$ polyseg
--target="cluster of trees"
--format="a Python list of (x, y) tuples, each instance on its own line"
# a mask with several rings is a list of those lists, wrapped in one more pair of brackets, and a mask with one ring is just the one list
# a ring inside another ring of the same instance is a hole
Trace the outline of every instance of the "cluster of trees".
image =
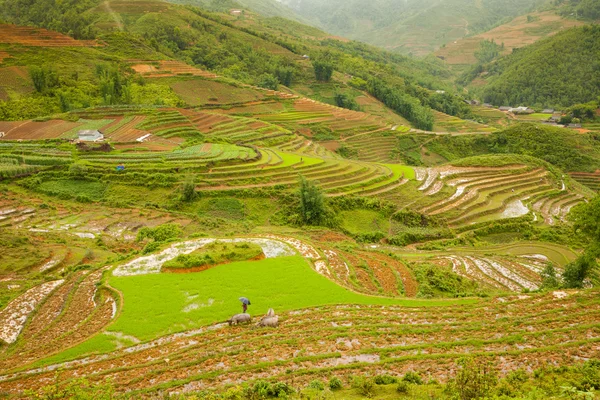
[(600, 19), (600, 3), (596, 0), (568, 0), (565, 5), (561, 8), (561, 14), (568, 16), (574, 15), (579, 18), (594, 20)]
[(429, 108), (422, 105), (418, 99), (407, 94), (379, 79), (369, 79), (367, 86), (368, 92), (376, 98), (384, 103), (388, 107), (397, 112), (411, 122), (416, 128), (426, 130), (432, 130), (434, 122), (433, 114)]
[(600, 151), (593, 136), (574, 132), (560, 128), (527, 123), (513, 126), (501, 132), (483, 136), (479, 135), (471, 136), (445, 136), (437, 137), (426, 145), (428, 149), (441, 155), (449, 160), (456, 160), (461, 158), (489, 154), (514, 154), (529, 155), (546, 161), (566, 171), (594, 171), (600, 167)]
[(96, 33), (91, 24), (92, 18), (84, 12), (100, 3), (100, 0), (64, 0), (60, 1), (50, 0), (0, 0), (0, 20), (20, 25), (33, 25), (38, 26), (68, 34), (77, 39), (90, 39), (94, 38)]
[(317, 81), (324, 82), (329, 82), (331, 79), (334, 71), (334, 67), (330, 62), (323, 60), (314, 60), (312, 63)]
[(360, 110), (360, 107), (354, 98), (344, 93), (336, 93), (334, 97), (335, 102), (338, 107), (340, 107), (348, 109), (357, 111)]
[(504, 42), (500, 45), (496, 44), (493, 38), (490, 40), (484, 40), (480, 42), (479, 50), (474, 53), (475, 56), (480, 63), (486, 63), (490, 62), (499, 56), (501, 51), (504, 49)]
[[(139, 18), (131, 29), (138, 34), (155, 50), (171, 56), (183, 59), (198, 66), (241, 81), (276, 90), (278, 85), (292, 86), (296, 78), (301, 72), (297, 65), (288, 57), (277, 55), (265, 48), (272, 43), (266, 43), (252, 34), (229, 27), (217, 18), (210, 19), (208, 14), (195, 9), (189, 20), (166, 18), (156, 14), (149, 14)], [(190, 29), (184, 29), (189, 24)]]
[[(600, 94), (600, 26), (584, 26), (563, 31), (553, 36), (521, 49), (515, 49), (511, 55), (504, 57), (480, 70), (488, 69), (488, 84), (483, 91), (482, 97), (484, 101), (498, 106), (524, 104), (534, 107), (567, 107), (573, 104), (590, 102), (597, 99)], [(472, 74), (467, 78), (474, 78), (476, 74)]]
[(148, 83), (128, 72), (126, 68), (116, 64), (98, 64), (94, 74), (85, 78), (76, 73), (61, 73), (55, 68), (49, 65), (31, 66), (29, 72), (36, 92), (31, 95), (6, 101), (0, 101), (0, 120), (16, 120), (29, 119), (101, 105), (119, 105), (123, 104), (138, 105), (157, 105), (180, 106), (182, 102), (169, 86), (162, 84)]

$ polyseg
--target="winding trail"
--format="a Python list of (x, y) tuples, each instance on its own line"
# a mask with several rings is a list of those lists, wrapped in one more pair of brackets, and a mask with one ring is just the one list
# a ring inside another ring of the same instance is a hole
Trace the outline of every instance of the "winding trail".
[(119, 31), (124, 31), (124, 27), (120, 17), (111, 7), (108, 0), (103, 3), (103, 6), (109, 15), (112, 17), (116, 24)]

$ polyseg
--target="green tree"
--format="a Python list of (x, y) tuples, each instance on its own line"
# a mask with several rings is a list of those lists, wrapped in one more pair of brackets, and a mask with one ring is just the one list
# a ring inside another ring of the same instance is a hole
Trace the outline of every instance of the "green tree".
[(569, 215), (569, 219), (573, 222), (575, 230), (587, 236), (590, 240), (590, 244), (587, 250), (592, 256), (596, 256), (600, 255), (600, 195), (598, 195), (593, 199), (586, 203), (582, 203), (574, 208)]
[(294, 76), (294, 69), (290, 67), (282, 67), (277, 69), (276, 74), (277, 78), (282, 85), (289, 87), (291, 86)]
[(327, 61), (321, 60), (314, 60), (312, 63), (317, 81), (324, 82), (329, 82), (332, 77), (334, 69), (333, 64)]
[(186, 202), (190, 202), (194, 200), (196, 198), (197, 194), (195, 189), (196, 187), (195, 181), (193, 177), (192, 177), (188, 179), (187, 179), (185, 183), (183, 184), (182, 189), (182, 200)]
[(278, 78), (271, 74), (267, 73), (265, 73), (259, 77), (257, 84), (257, 86), (264, 88), (273, 90), (277, 90), (278, 88), (279, 83)]
[(553, 289), (559, 287), (560, 283), (558, 279), (555, 267), (552, 263), (548, 263), (540, 274), (542, 279), (542, 283), (541, 287), (545, 289)]
[(334, 97), (335, 102), (338, 107), (340, 107), (352, 110), (359, 110), (359, 106), (357, 102), (353, 98), (346, 94), (342, 93), (336, 93)]
[(320, 188), (313, 182), (307, 181), (304, 177), (300, 177), (300, 187), (298, 191), (298, 195), (300, 202), (300, 213), (303, 223), (310, 225), (317, 225), (323, 221), (326, 212), (325, 203), (325, 198)]
[(596, 268), (597, 264), (594, 256), (589, 253), (585, 253), (580, 256), (574, 261), (566, 265), (562, 275), (563, 279), (563, 286), (566, 288), (583, 288), (586, 280), (589, 276), (592, 270)]

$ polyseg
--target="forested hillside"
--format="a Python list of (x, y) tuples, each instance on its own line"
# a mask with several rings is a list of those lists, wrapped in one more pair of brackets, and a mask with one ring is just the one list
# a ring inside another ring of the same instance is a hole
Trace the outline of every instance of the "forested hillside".
[(577, 103), (584, 103), (595, 100), (600, 94), (600, 27), (591, 25), (567, 30), (529, 46), (515, 51), (510, 55), (483, 67), (487, 84), (482, 92), (482, 99), (497, 106), (506, 105), (522, 105), (544, 107), (568, 107)]
[(88, 39), (94, 37), (94, 32), (90, 27), (91, 19), (83, 13), (101, 1), (99, 0), (81, 0), (47, 1), (9, 0), (0, 0), (0, 21), (10, 22), (19, 25), (34, 25), (61, 32), (70, 34), (77, 39)]
[[(69, 53), (45, 48), (37, 57), (17, 52), (5, 62), (9, 65), (40, 69), (49, 82), (36, 86), (33, 93), (20, 91), (15, 87), (6, 87), (5, 102), (0, 103), (3, 119), (33, 118), (83, 107), (105, 104), (142, 104), (146, 103), (177, 104), (168, 87), (148, 86), (131, 78), (131, 72), (125, 60), (174, 58), (244, 83), (275, 89), (281, 85), (301, 93), (327, 92), (332, 105), (337, 92), (350, 96), (370, 93), (421, 129), (431, 130), (433, 126), (432, 108), (454, 115), (469, 116), (469, 112), (459, 97), (453, 96), (449, 72), (439, 59), (422, 61), (386, 52), (365, 44), (322, 38), (326, 34), (314, 28), (277, 18), (267, 18), (254, 14), (241, 19), (226, 14), (212, 13), (196, 7), (175, 5), (160, 1), (148, 1), (131, 7), (114, 0), (95, 5), (94, 1), (78, 6), (82, 31), (108, 45)], [(4, 19), (9, 22), (24, 23), (50, 27), (56, 22), (37, 10), (48, 10), (52, 1), (38, 0), (26, 14), (21, 14), (17, 6), (4, 8)], [(405, 100), (393, 104), (367, 83), (374, 79), (395, 89)], [(103, 63), (107, 67), (92, 73), (96, 67), (80, 68), (82, 62), (73, 63), (73, 57), (86, 59), (85, 63)], [(106, 80), (119, 82), (116, 92), (104, 84)], [(68, 24), (56, 28), (74, 35)], [(437, 89), (445, 89), (446, 95), (435, 94)], [(48, 59), (54, 59), (53, 65), (48, 64)], [(302, 59), (305, 54), (310, 56), (309, 60)], [(327, 71), (323, 76), (316, 70)]]

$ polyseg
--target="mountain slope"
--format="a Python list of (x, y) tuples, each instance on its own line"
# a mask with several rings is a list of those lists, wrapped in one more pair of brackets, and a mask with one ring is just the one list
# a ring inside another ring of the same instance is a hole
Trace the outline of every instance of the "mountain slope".
[(462, 65), (475, 64), (478, 60), (477, 55), (482, 41), (493, 41), (499, 45), (505, 46), (499, 51), (501, 55), (510, 54), (513, 48), (520, 48), (534, 43), (543, 38), (554, 34), (563, 29), (583, 25), (585, 22), (572, 19), (564, 18), (558, 15), (553, 11), (545, 11), (520, 16), (507, 23), (480, 34), (463, 38), (453, 42), (448, 43), (436, 51), (435, 55), (445, 60), (448, 65)]
[(586, 26), (567, 30), (517, 51), (485, 67), (484, 75), (487, 83), (482, 92), (482, 99), (495, 105), (504, 105), (504, 104), (548, 107), (567, 107), (576, 103), (583, 103), (596, 100), (600, 93), (600, 26)]
[(475, 32), (483, 32), (502, 21), (522, 14), (546, 2), (545, 0), (503, 1), (491, 0), (407, 0), (402, 2), (391, 0), (354, 0), (350, 1), (340, 0), (323, 1), (317, 0), (283, 0), (281, 1), (302, 16), (313, 21), (328, 32), (367, 42), (390, 50), (419, 55), (427, 54), (443, 44), (466, 36)]

